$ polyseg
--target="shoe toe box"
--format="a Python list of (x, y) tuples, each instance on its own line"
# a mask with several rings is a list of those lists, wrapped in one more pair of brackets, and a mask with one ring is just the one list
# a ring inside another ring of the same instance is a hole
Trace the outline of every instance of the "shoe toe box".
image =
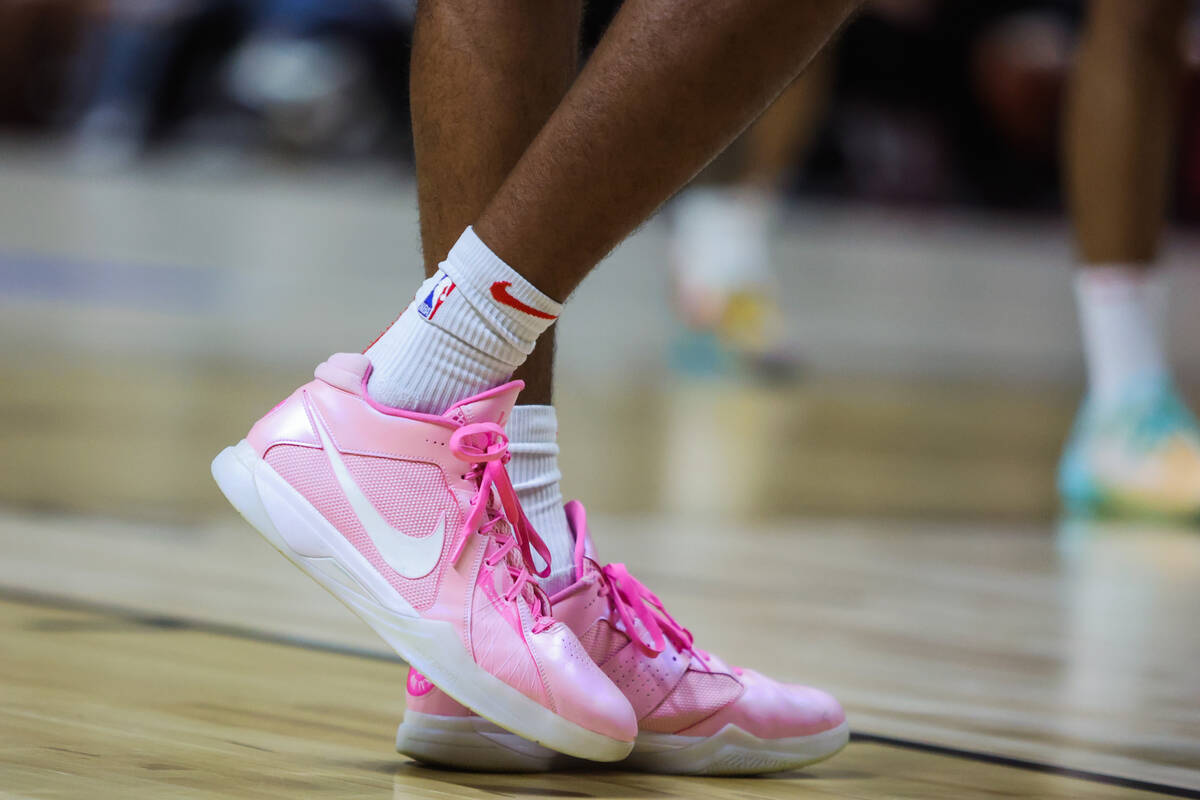
[(624, 695), (588, 656), (570, 629), (562, 623), (557, 623), (546, 630), (533, 636), (531, 644), (555, 711), (561, 716), (587, 729), (619, 741), (633, 742), (637, 734), (637, 721), (631, 705)]
[(846, 721), (845, 713), (838, 701), (827, 692), (807, 686), (781, 683), (751, 670), (743, 670), (740, 676), (745, 690), (736, 700), (710, 717), (683, 733), (687, 735), (713, 735), (730, 723), (761, 739), (774, 739), (810, 736), (836, 728)]

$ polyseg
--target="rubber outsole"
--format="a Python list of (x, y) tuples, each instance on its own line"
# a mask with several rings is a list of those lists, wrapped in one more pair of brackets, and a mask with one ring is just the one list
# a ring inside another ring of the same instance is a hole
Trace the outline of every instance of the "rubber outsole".
[[(837, 727), (814, 735), (781, 739), (761, 739), (731, 724), (709, 738), (647, 733), (640, 734), (633, 751), (621, 766), (640, 771), (663, 774), (724, 776), (753, 775), (798, 769), (828, 759), (845, 747), (849, 740), (849, 726), (844, 722)], [(397, 731), (397, 751), (424, 763), (464, 770), (490, 772), (542, 772), (580, 767), (580, 762), (523, 739), (478, 717), (433, 715), (408, 710)]]
[[(469, 656), (451, 624), (422, 618), (390, 587), (384, 588), (382, 578), (327, 520), (244, 441), (223, 450), (212, 462), (212, 475), (227, 499), (272, 546), (370, 625), (398, 654), (437, 684), (443, 691), (490, 722), (535, 743), (580, 758), (596, 761), (618, 761), (628, 756), (634, 745), (587, 729), (560, 716), (484, 670)], [(298, 552), (276, 525), (276, 518), (287, 516), (294, 540), (303, 542), (303, 552)]]

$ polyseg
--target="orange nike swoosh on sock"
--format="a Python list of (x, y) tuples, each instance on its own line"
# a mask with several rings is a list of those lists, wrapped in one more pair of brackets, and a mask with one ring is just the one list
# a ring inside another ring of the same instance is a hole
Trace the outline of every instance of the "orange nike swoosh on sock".
[(539, 310), (524, 303), (511, 295), (507, 289), (512, 283), (508, 281), (497, 281), (491, 285), (491, 293), (494, 299), (499, 302), (536, 317), (543, 319), (553, 320), (558, 317)]

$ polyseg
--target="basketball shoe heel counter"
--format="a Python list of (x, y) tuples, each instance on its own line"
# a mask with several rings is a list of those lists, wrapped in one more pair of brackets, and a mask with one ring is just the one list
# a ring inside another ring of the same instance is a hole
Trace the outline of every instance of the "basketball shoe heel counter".
[(312, 416), (308, 407), (309, 397), (320, 398), (323, 394), (328, 401), (347, 400), (356, 405), (362, 404), (361, 386), (371, 361), (361, 354), (337, 353), (314, 368), (314, 379), (302, 385), (281, 401), (253, 425), (246, 438), (260, 458), (265, 457), (267, 451), (276, 444), (292, 444), (316, 448), (323, 447), (319, 433), (314, 429)]
[(267, 451), (276, 444), (289, 443), (312, 447), (320, 447), (320, 442), (304, 404), (304, 393), (313, 384), (309, 383), (300, 387), (279, 403), (253, 425), (245, 437), (259, 458), (265, 458)]

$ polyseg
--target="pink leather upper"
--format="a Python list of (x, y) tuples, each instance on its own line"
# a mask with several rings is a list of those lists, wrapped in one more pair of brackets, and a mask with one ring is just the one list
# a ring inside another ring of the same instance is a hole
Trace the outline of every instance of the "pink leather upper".
[[(632, 742), (637, 735), (637, 723), (624, 693), (599, 671), (570, 628), (561, 622), (529, 641), (530, 647), (546, 678), (546, 683), (552, 702), (551, 707), (561, 715), (571, 719), (588, 719), (588, 727), (614, 738)], [(546, 670), (543, 666), (552, 662), (558, 665), (554, 670)]]
[(708, 736), (718, 733), (726, 724), (732, 724), (761, 738), (783, 738), (811, 735), (835, 728), (845, 721), (845, 714), (837, 700), (824, 691), (804, 686), (780, 683), (751, 670), (743, 670), (740, 676), (743, 690), (739, 698), (703, 720), (676, 732), (688, 736)]
[[(566, 504), (568, 519), (576, 536), (575, 562), (577, 581), (552, 597), (554, 615), (575, 632), (586, 651), (631, 703), (642, 731), (702, 737), (713, 735), (730, 723), (760, 738), (781, 738), (812, 735), (839, 726), (846, 718), (834, 697), (814, 688), (780, 683), (751, 670), (732, 668), (716, 655), (693, 651), (667, 640), (659, 653), (648, 653), (633, 640), (623, 621), (614, 614), (609, 595), (613, 587), (599, 566), (594, 545), (587, 532), (585, 511), (578, 502)], [(408, 696), (409, 707), (422, 711), (436, 707), (448, 715), (462, 715), (440, 701), (436, 689), (420, 697)], [(634, 620), (634, 633), (645, 642), (651, 638), (639, 620)]]
[[(365, 391), (371, 363), (361, 354), (337, 354), (316, 369), (316, 376), (256, 423), (246, 438), (257, 453), (312, 504), (422, 616), (454, 624), (467, 651), (481, 667), (528, 696), (583, 727), (628, 742), (636, 736), (636, 722), (624, 697), (589, 659), (567, 627), (539, 615), (532, 582), (522, 589), (524, 560), (512, 541), (517, 531), (500, 515), (496, 490), (473, 506), (483, 466), (450, 445), (453, 434), (473, 436), (474, 426), (505, 422), (523, 385), (515, 381), (459, 403), (439, 417), (379, 406)], [(329, 455), (323, 450), (322, 431), (359, 490), (390, 526), (415, 539), (433, 534), (443, 519), (445, 536), (438, 565), (429, 574), (412, 580), (397, 573), (378, 551), (334, 476)], [(438, 690), (423, 695), (424, 701), (444, 709), (452, 702)], [(498, 461), (490, 475), (508, 481)], [(471, 529), (472, 516), (492, 521)]]

